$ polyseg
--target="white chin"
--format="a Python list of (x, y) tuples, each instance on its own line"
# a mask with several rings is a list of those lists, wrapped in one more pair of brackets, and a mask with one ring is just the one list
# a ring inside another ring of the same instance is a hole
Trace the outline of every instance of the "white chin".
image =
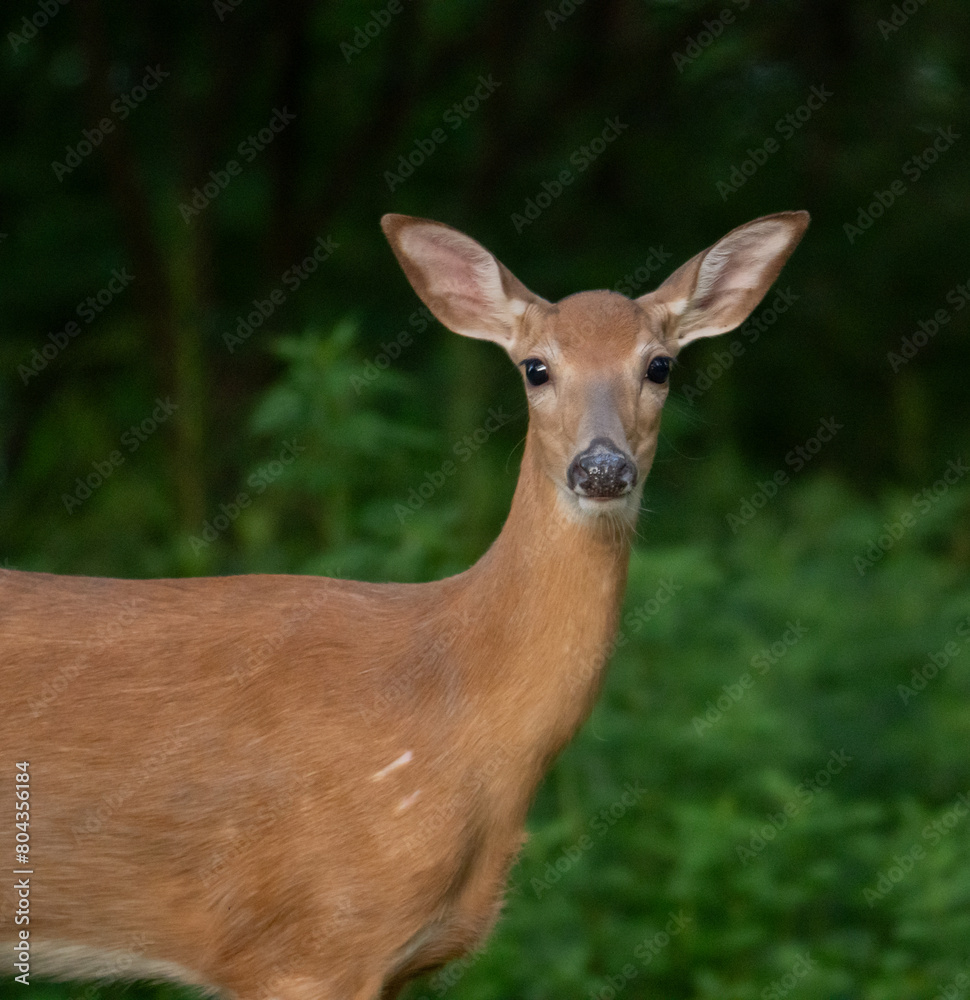
[(576, 495), (577, 505), (584, 514), (596, 516), (608, 515), (614, 515), (628, 512), (632, 499), (632, 494), (628, 493), (618, 497), (605, 499), (597, 499)]
[(562, 485), (558, 493), (557, 502), (563, 514), (578, 523), (589, 525), (591, 522), (625, 520), (632, 526), (636, 521), (639, 513), (640, 493), (636, 490), (615, 498), (599, 500), (579, 495)]

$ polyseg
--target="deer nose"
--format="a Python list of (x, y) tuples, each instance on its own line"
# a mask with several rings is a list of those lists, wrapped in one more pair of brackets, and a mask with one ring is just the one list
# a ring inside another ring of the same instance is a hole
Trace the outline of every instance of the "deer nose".
[(637, 468), (632, 459), (608, 438), (595, 438), (585, 451), (576, 456), (567, 471), (567, 483), (572, 490), (582, 496), (597, 499), (611, 499), (627, 493), (637, 484)]

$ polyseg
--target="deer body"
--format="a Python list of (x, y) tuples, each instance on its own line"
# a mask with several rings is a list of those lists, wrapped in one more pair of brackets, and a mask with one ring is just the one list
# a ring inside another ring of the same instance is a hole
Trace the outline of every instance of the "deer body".
[[(384, 229), (419, 295), (451, 330), (501, 342), (526, 373), (532, 418), (509, 519), (491, 549), (469, 571), (435, 583), (397, 586), (284, 575), (133, 582), (0, 571), (0, 635), (3, 661), (0, 742), (5, 761), (30, 761), (32, 882), (30, 933), (33, 974), (65, 977), (178, 977), (252, 1000), (391, 999), (411, 976), (457, 957), (480, 942), (496, 919), (509, 867), (519, 850), (527, 808), (548, 765), (587, 716), (598, 688), (618, 617), (643, 478), (653, 459), (664, 387), (642, 373), (691, 338), (734, 328), (761, 298), (808, 222), (802, 213), (784, 213), (736, 230), (637, 303), (608, 292), (581, 293), (553, 306), (534, 296), (473, 240), (437, 223), (387, 216)], [(12, 939), (15, 898), (3, 885), (3, 935)]]

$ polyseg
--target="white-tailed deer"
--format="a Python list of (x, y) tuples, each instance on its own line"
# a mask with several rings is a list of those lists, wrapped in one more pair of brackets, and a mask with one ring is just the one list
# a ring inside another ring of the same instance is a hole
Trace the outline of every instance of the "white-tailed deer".
[[(643, 483), (653, 459), (671, 362), (686, 342), (735, 329), (762, 298), (808, 225), (807, 213), (789, 212), (763, 217), (734, 230), (636, 301), (609, 291), (583, 292), (553, 305), (530, 292), (480, 244), (446, 225), (399, 215), (384, 216), (383, 228), (413, 288), (442, 323), (458, 334), (498, 342), (522, 371), (531, 418), (509, 519), (492, 547), (466, 573), (423, 585), (372, 584), (297, 575), (130, 581), (0, 571), (0, 727), (5, 795), (0, 824), (8, 872), (17, 844), (30, 846), (24, 886), (7, 874), (1, 888), (5, 955), (16, 938), (34, 976), (168, 978), (208, 985), (245, 1000), (389, 1000), (412, 977), (457, 957), (481, 942), (499, 913), (507, 873), (521, 845), (527, 809), (544, 771), (587, 716), (597, 691), (620, 607)], [(29, 790), (29, 826), (15, 827), (13, 790), (19, 775)]]

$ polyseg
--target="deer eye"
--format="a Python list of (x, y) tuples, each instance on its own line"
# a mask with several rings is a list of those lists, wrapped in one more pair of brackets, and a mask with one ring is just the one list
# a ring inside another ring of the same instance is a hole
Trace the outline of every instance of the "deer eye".
[(658, 384), (662, 384), (666, 382), (669, 376), (672, 359), (668, 357), (656, 357), (650, 362), (645, 376), (651, 381)]
[(545, 364), (538, 359), (534, 358), (524, 360), (523, 364), (526, 378), (531, 385), (538, 386), (546, 383), (549, 379), (549, 373)]

